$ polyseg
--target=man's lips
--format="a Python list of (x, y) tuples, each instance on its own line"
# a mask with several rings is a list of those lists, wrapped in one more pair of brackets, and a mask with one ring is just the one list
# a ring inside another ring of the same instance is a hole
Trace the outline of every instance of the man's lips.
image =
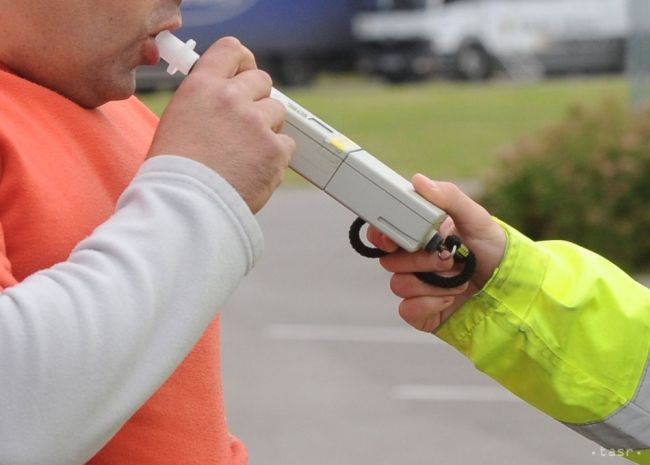
[(160, 54), (159, 49), (155, 41), (156, 36), (161, 32), (167, 30), (172, 31), (180, 28), (182, 23), (180, 17), (175, 17), (163, 23), (151, 33), (145, 42), (143, 48), (143, 58), (144, 64), (151, 65), (157, 65), (160, 60)]
[(160, 60), (160, 55), (158, 47), (155, 41), (155, 36), (149, 36), (145, 42), (143, 48), (143, 64), (150, 65), (157, 65)]

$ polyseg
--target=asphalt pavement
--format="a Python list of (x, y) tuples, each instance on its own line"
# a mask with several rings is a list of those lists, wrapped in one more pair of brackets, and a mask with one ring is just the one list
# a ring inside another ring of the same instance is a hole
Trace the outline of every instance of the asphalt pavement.
[(347, 243), (347, 232), (354, 216), (330, 198), (312, 187), (288, 187), (280, 189), (258, 218), (265, 234), (265, 255), (222, 312), (224, 392), (230, 429), (247, 444), (251, 465), (498, 465), (521, 464), (529, 465), (627, 463), (552, 420), (506, 392), (455, 351), (432, 336), (412, 330), (397, 316), (397, 300), (388, 289), (389, 276), (374, 261), (358, 256)]

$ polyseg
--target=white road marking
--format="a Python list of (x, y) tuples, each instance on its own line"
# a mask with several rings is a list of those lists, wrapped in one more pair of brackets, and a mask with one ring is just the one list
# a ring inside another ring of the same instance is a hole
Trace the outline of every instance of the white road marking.
[(400, 400), (429, 401), (450, 402), (524, 402), (503, 388), (496, 386), (443, 385), (398, 385), (393, 390), (393, 398)]
[(426, 344), (439, 344), (443, 342), (436, 337), (408, 327), (374, 326), (348, 325), (319, 325), (297, 324), (271, 324), (265, 330), (265, 336), (271, 339), (282, 340), (331, 342), (358, 342), (381, 343)]

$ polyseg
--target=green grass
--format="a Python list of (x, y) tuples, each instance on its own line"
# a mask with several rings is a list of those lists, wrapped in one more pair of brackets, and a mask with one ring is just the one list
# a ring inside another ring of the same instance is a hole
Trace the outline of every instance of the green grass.
[[(624, 101), (627, 97), (627, 85), (622, 77), (611, 77), (552, 80), (536, 83), (513, 83), (505, 81), (483, 84), (457, 84), (437, 81), (407, 86), (390, 86), (354, 78), (336, 78), (326, 77), (313, 87), (299, 90), (288, 90), (287, 94), (329, 124), (345, 134), (403, 175), (409, 176), (415, 172), (422, 172), (439, 179), (481, 176), (497, 157), (499, 149), (526, 134), (532, 133), (561, 118), (569, 107), (578, 103), (598, 103), (606, 99)], [(169, 92), (142, 96), (144, 101), (157, 113), (161, 112), (169, 98)]]

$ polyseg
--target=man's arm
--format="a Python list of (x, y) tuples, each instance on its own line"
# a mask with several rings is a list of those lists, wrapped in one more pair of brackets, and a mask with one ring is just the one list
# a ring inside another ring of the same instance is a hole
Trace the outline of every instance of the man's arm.
[[(650, 388), (646, 373), (650, 343), (650, 291), (603, 258), (573, 244), (557, 241), (535, 243), (508, 226), (492, 219), (487, 212), (448, 183), (432, 183), (422, 177), (414, 179), (416, 188), (425, 197), (448, 211), (454, 221), (445, 227), (460, 237), (477, 256), (480, 271), (469, 285), (452, 291), (439, 289), (419, 283), (411, 271), (446, 270), (452, 267), (451, 261), (424, 254), (408, 254), (398, 251), (382, 260), (382, 266), (393, 272), (392, 289), (404, 300), (400, 309), (403, 317), (415, 327), (433, 332), (455, 347), (474, 362), (476, 366), (523, 399), (606, 448), (628, 451), (626, 457), (639, 463), (650, 463)], [(374, 230), (369, 235), (376, 244), (392, 251), (393, 246)]]
[(262, 248), (261, 234), (249, 208), (233, 188), (211, 170), (198, 163), (179, 157), (156, 157), (146, 163), (121, 198), (114, 215), (77, 246), (67, 261), (35, 274), (0, 294), (0, 455), (0, 462), (13, 465), (41, 463), (68, 465), (85, 463), (166, 379), (195, 344), (220, 307), (254, 263)]
[(474, 362), (476, 367), (534, 406), (605, 448), (625, 451), (626, 457), (639, 463), (650, 463), (646, 450), (650, 448), (650, 382), (647, 371), (650, 342), (650, 291), (603, 258), (573, 244), (557, 241), (535, 243), (508, 226), (503, 226), (508, 235), (508, 246), (503, 261), (488, 284), (467, 302), (436, 331), (437, 335), (455, 347)]
[(0, 294), (0, 463), (16, 465), (40, 463), (55, 465), (83, 464), (98, 451), (174, 370), (197, 341), (222, 304), (254, 262), (261, 249), (261, 235), (252, 214), (262, 208), (280, 181), (296, 144), (280, 132), (286, 111), (283, 105), (269, 98), (272, 83), (267, 73), (257, 70), (252, 54), (235, 39), (221, 39), (206, 52), (193, 73), (183, 82), (161, 119), (147, 161), (121, 197), (113, 216), (76, 247), (67, 261), (34, 274)]

